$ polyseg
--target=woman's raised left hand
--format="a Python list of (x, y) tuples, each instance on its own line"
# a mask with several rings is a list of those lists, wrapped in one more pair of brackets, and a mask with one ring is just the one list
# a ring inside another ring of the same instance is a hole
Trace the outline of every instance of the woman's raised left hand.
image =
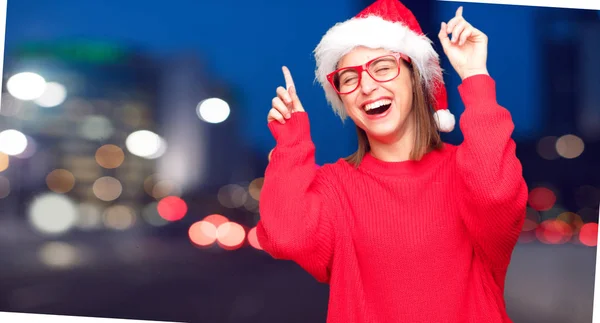
[[(462, 15), (464, 7), (460, 6), (457, 10), (455, 16), (448, 23), (442, 22), (438, 36), (443, 47), (444, 52), (448, 58), (451, 64), (462, 80), (474, 75), (481, 74), (489, 75), (487, 69), (487, 52), (488, 38), (489, 37), (466, 21)], [(453, 38), (448, 38), (450, 33)]]

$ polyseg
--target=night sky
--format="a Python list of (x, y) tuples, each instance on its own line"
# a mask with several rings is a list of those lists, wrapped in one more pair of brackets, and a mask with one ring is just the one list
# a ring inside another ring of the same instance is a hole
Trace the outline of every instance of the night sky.
[[(299, 94), (311, 119), (312, 132), (317, 149), (317, 163), (331, 162), (352, 152), (355, 146), (354, 127), (350, 121), (343, 125), (326, 104), (322, 89), (314, 81), (314, 62), (312, 51), (329, 27), (354, 15), (363, 8), (365, 1), (331, 0), (282, 1), (268, 0), (248, 2), (228, 0), (218, 1), (172, 1), (168, 7), (164, 2), (106, 0), (102, 1), (78, 1), (74, 0), (50, 1), (19, 0), (8, 2), (6, 37), (6, 51), (10, 52), (19, 42), (62, 39), (70, 37), (113, 40), (145, 49), (152, 56), (166, 56), (193, 49), (205, 62), (211, 77), (217, 77), (232, 86), (236, 93), (241, 93), (240, 105), (232, 107), (234, 113), (239, 113), (243, 121), (242, 130), (248, 145), (265, 154), (273, 147), (274, 142), (266, 126), (266, 116), (277, 86), (284, 84), (280, 66), (289, 65), (295, 79)], [(499, 101), (511, 111), (516, 125), (515, 139), (535, 136), (540, 127), (539, 68), (536, 64), (538, 55), (539, 40), (534, 39), (534, 15), (540, 8), (475, 4), (465, 4), (464, 15), (471, 23), (488, 34), (490, 39), (488, 64), (490, 72), (498, 84)], [(430, 5), (434, 24), (421, 27), (437, 43), (438, 21), (451, 19), (459, 3), (438, 2)], [(460, 82), (441, 51), (445, 70), (451, 109), (458, 118), (463, 109), (456, 87)], [(445, 138), (451, 142), (461, 141), (459, 127)], [(415, 1), (406, 1), (408, 7), (414, 6)]]

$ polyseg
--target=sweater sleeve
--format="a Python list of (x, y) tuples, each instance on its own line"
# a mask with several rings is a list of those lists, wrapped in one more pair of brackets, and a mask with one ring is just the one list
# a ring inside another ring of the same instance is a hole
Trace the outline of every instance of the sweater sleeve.
[(461, 117), (460, 126), (465, 141), (457, 148), (456, 160), (464, 196), (459, 197), (465, 208), (462, 212), (467, 229), (473, 240), (477, 251), (495, 268), (504, 268), (508, 266), (514, 248), (520, 234), (525, 217), (528, 193), (528, 189), (522, 174), (522, 166), (516, 155), (516, 144), (511, 137), (514, 129), (514, 125), (509, 111), (497, 103), (495, 82), (489, 75), (477, 75), (466, 78), (458, 88), (465, 107), (465, 111)]
[(298, 264), (320, 282), (324, 283), (328, 282), (334, 246), (334, 229), (332, 219), (339, 210), (334, 186), (330, 184), (330, 176), (327, 176), (328, 167), (321, 167), (317, 169), (315, 161), (315, 148), (310, 136), (308, 115), (304, 112), (295, 112), (283, 125), (275, 121), (269, 123), (269, 127), (276, 141), (276, 145), (265, 173), (259, 204), (260, 220), (257, 226), (257, 237), (262, 249), (276, 259), (291, 260)]

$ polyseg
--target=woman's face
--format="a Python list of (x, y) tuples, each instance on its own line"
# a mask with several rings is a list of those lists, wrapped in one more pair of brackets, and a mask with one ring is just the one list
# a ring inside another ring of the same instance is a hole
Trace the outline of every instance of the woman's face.
[[(385, 82), (377, 82), (365, 71), (361, 74), (359, 86), (354, 92), (340, 95), (342, 101), (348, 114), (355, 124), (366, 132), (369, 138), (384, 142), (390, 142), (399, 139), (406, 130), (411, 130), (414, 123), (412, 116), (412, 104), (413, 92), (411, 72), (406, 62), (400, 59), (400, 73), (395, 79)], [(346, 55), (340, 60), (338, 68), (361, 65), (373, 59), (385, 55), (392, 53), (382, 49), (374, 49), (359, 47)], [(343, 75), (340, 75), (340, 81), (344, 82)]]

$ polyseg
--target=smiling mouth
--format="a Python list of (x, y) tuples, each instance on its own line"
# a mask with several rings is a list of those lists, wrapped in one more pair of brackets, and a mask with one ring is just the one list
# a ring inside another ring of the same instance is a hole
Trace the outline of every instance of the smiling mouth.
[(385, 104), (387, 105), (383, 105), (380, 107), (365, 111), (369, 115), (376, 115), (381, 114), (387, 111), (391, 106), (391, 104)]
[(376, 102), (375, 102), (364, 105), (363, 108), (366, 114), (371, 115), (376, 115), (381, 114), (385, 112), (391, 107), (391, 103), (393, 103), (389, 100), (381, 100)]

